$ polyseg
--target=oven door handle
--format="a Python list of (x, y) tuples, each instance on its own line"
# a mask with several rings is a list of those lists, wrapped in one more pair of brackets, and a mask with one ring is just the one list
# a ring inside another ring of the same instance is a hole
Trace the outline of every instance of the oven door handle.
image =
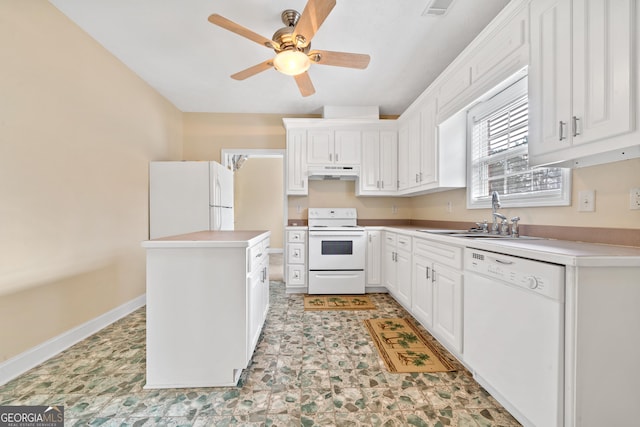
[(365, 232), (343, 231), (336, 231), (326, 232), (320, 231), (316, 232), (312, 231), (309, 231), (309, 236), (326, 237), (343, 237), (347, 236), (360, 237), (365, 237)]

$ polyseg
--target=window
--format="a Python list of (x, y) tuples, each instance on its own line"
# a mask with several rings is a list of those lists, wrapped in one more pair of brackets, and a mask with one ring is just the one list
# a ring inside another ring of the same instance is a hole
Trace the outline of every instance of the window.
[(528, 108), (527, 81), (525, 77), (492, 97), (473, 106), (468, 112), (468, 136), (469, 144), (467, 190), (467, 208), (486, 208), (491, 206), (491, 195), (493, 191), (499, 192), (502, 207), (543, 206), (558, 206), (570, 204), (570, 171), (564, 168), (552, 167), (530, 168), (528, 160)]

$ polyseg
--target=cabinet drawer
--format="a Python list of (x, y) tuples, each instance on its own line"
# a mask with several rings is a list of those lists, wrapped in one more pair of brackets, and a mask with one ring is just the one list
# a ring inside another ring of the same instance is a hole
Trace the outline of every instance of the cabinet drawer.
[(291, 230), (287, 231), (287, 241), (290, 243), (306, 242), (306, 230)]
[(306, 268), (302, 265), (289, 265), (287, 271), (287, 284), (292, 285), (302, 285), (306, 284)]
[(252, 272), (259, 268), (259, 267), (268, 254), (268, 250), (269, 240), (267, 239), (249, 248), (248, 264), (248, 271)]
[(304, 264), (306, 259), (306, 247), (304, 243), (291, 243), (287, 245), (287, 263), (292, 264)]
[(397, 248), (409, 251), (411, 250), (411, 236), (399, 235), (397, 237)]
[(385, 232), (385, 244), (387, 245), (391, 245), (395, 246), (397, 242), (397, 235), (394, 233)]
[(463, 249), (460, 247), (455, 246), (418, 238), (414, 238), (414, 251), (416, 255), (426, 257), (445, 265), (458, 269), (462, 269)]

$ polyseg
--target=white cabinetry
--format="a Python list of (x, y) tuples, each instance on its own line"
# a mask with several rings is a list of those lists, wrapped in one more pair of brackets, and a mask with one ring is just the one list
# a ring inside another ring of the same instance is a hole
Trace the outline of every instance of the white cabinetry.
[(287, 149), (286, 153), (287, 169), (287, 186), (286, 190), (288, 195), (304, 195), (308, 194), (308, 181), (306, 161), (307, 139), (306, 130), (298, 129), (294, 129), (287, 132)]
[(381, 238), (382, 230), (371, 230), (367, 229), (367, 245), (366, 282), (367, 286), (378, 286), (382, 284), (382, 279), (381, 274), (382, 270), (381, 263), (381, 249), (382, 245)]
[[(639, 81), (636, 67), (638, 18), (637, 3), (632, 0), (621, 0), (613, 2), (602, 0), (539, 0), (531, 3), (531, 54), (529, 76), (530, 137), (529, 142), (530, 162), (535, 165), (568, 161), (567, 165), (575, 165), (571, 160), (595, 156), (630, 146), (638, 146), (637, 138), (625, 137), (613, 141), (609, 138), (631, 133), (635, 128), (636, 102), (634, 91)], [(606, 156), (592, 164), (607, 160)]]
[(248, 346), (252, 354), (257, 344), (263, 324), (266, 318), (269, 298), (269, 239), (266, 239), (261, 242), (249, 248), (248, 301), (249, 308), (248, 313)]
[(397, 174), (398, 162), (398, 135), (396, 130), (366, 130), (362, 132), (362, 151), (361, 170), (357, 195), (386, 195), (395, 194), (398, 178)]
[(510, 5), (506, 6), (501, 12), (463, 52), (452, 63), (433, 84), (434, 92), (438, 99), (438, 123), (443, 121), (462, 110), (481, 96), (524, 67), (528, 64), (528, 46), (529, 18), (528, 1), (513, 1)]
[(294, 293), (307, 292), (307, 227), (286, 227), (285, 257), (286, 293)]
[(343, 165), (354, 166), (360, 164), (360, 156), (361, 134), (361, 130), (335, 130), (330, 128), (328, 129), (316, 129), (308, 130), (307, 135), (307, 165)]
[(398, 302), (408, 310), (411, 308), (411, 262), (412, 257), (411, 250), (411, 237), (407, 235), (389, 232), (385, 232), (385, 259), (384, 263), (385, 267), (384, 273), (385, 281), (385, 286)]
[[(406, 116), (401, 117), (399, 127), (398, 170), (399, 194), (404, 195), (414, 195), (462, 187), (466, 186), (466, 126), (463, 115), (457, 115), (438, 126), (436, 124), (436, 98), (426, 96)], [(450, 128), (455, 131), (449, 133)]]
[(268, 262), (269, 232), (208, 231), (143, 242), (147, 256), (147, 280), (146, 284), (147, 316), (146, 388), (208, 387), (236, 385), (242, 371), (248, 364), (253, 354), (267, 312), (269, 300)]
[(420, 323), (432, 333), (444, 345), (456, 355), (462, 355), (462, 330), (463, 324), (462, 299), (462, 247), (455, 246), (420, 238), (414, 238), (413, 283), (412, 313)]

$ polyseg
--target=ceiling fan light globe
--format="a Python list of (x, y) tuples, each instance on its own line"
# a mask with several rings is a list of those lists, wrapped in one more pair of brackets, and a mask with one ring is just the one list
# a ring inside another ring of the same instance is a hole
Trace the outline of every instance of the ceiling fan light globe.
[(277, 54), (273, 61), (275, 69), (284, 74), (292, 76), (298, 75), (304, 73), (310, 68), (311, 62), (307, 55), (302, 52), (293, 50), (287, 50)]

